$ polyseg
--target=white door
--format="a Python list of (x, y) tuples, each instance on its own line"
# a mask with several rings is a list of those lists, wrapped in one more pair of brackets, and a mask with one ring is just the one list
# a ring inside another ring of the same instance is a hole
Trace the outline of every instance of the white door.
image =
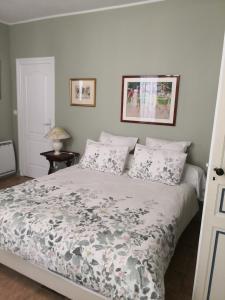
[(17, 96), (18, 118), (19, 155), (20, 174), (25, 176), (38, 177), (48, 173), (48, 163), (44, 157), (39, 155), (42, 152), (51, 150), (51, 144), (49, 140), (44, 137), (48, 130), (55, 124), (55, 84), (54, 57), (47, 57), (44, 58), (17, 59)]
[(193, 295), (193, 300), (225, 300), (225, 175), (223, 174), (225, 169), (225, 39), (224, 44), (220, 75), (214, 124), (213, 132), (210, 155), (208, 175), (205, 200), (203, 212), (203, 217), (200, 237), (198, 255)]

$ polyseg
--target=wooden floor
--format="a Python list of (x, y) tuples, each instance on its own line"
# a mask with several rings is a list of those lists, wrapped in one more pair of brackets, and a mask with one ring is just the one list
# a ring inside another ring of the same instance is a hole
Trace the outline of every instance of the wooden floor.
[[(165, 300), (191, 300), (195, 268), (197, 252), (200, 224), (200, 218), (198, 217), (193, 220), (183, 234), (180, 239), (176, 248), (176, 250), (169, 267), (166, 273), (165, 280), (166, 296)], [(54, 300), (65, 300), (66, 298), (43, 286), (35, 282), (0, 264), (0, 300), (43, 300), (51, 299)], [(4, 179), (0, 179), (0, 189), (21, 183), (30, 179), (27, 177), (14, 176)]]

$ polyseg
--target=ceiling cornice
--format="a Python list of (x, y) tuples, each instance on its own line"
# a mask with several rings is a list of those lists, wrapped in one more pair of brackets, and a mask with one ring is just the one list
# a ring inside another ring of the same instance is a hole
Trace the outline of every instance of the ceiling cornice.
[(8, 25), (12, 25), (11, 24), (4, 21), (0, 19), (0, 24)]
[(22, 24), (39, 21), (44, 20), (69, 16), (85, 14), (99, 12), (103, 11), (112, 10), (129, 7), (142, 5), (159, 2), (166, 1), (164, 0), (144, 0), (138, 2), (127, 4), (118, 5), (114, 6), (106, 7), (95, 9), (79, 11), (75, 12), (67, 13), (52, 15), (44, 17), (30, 19), (22, 21), (14, 22), (10, 23), (3, 21), (0, 20), (0, 23), (4, 23), (3, 24), (12, 26), (15, 25)]

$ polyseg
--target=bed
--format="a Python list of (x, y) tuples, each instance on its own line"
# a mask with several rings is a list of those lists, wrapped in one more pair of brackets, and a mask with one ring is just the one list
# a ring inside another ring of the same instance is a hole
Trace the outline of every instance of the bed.
[(114, 175), (73, 166), (50, 175), (39, 178), (11, 188), (0, 191), (0, 262), (47, 286), (72, 299), (110, 299), (133, 300), (164, 299), (164, 275), (174, 251), (178, 238), (198, 210), (198, 203), (194, 186), (183, 182), (177, 185), (172, 186), (156, 182), (148, 182), (138, 179), (129, 178), (126, 171), (123, 175)]

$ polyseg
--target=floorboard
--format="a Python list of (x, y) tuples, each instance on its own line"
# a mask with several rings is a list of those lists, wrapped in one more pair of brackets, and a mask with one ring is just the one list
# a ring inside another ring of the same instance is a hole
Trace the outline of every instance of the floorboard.
[[(182, 235), (179, 241), (169, 267), (166, 273), (165, 280), (166, 300), (191, 300), (197, 253), (200, 225), (200, 218), (198, 215), (190, 224)], [(0, 300), (56, 300), (65, 300), (66, 298), (18, 273), (0, 264)], [(18, 176), (14, 175), (6, 178), (0, 179), (0, 189), (22, 183), (31, 179), (28, 177)]]

